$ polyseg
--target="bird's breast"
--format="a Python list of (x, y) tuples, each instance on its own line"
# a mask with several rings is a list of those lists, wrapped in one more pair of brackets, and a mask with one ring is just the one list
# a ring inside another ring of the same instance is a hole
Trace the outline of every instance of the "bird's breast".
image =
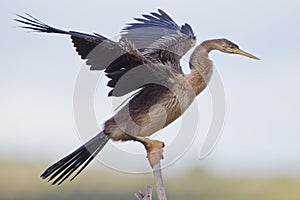
[(161, 129), (165, 127), (171, 123), (183, 114), (195, 98), (195, 95), (192, 90), (185, 87), (179, 84), (180, 85), (175, 86), (172, 88), (167, 88), (158, 85), (154, 85), (144, 89), (138, 94), (113, 117), (113, 122), (115, 123), (110, 123), (110, 127), (114, 127), (114, 132), (118, 131), (118, 134), (124, 133), (137, 136), (144, 137), (149, 136)]

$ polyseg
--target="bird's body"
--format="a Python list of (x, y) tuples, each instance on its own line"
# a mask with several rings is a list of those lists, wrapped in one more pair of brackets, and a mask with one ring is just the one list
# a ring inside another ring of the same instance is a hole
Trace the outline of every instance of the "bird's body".
[(141, 137), (151, 136), (152, 134), (165, 127), (182, 115), (191, 104), (197, 95), (201, 93), (207, 86), (211, 78), (213, 70), (213, 62), (208, 56), (209, 52), (214, 49), (212, 47), (215, 41), (206, 41), (198, 46), (191, 56), (190, 63), (190, 67), (191, 71), (190, 74), (176, 73), (172, 85), (168, 87), (169, 88), (159, 85), (154, 85), (145, 88), (130, 100), (128, 104), (126, 105), (110, 119), (105, 122), (104, 130), (113, 140), (127, 140), (133, 139), (125, 136), (128, 134)]
[[(109, 136), (111, 138), (115, 140), (127, 140), (127, 137), (124, 137), (124, 133), (125, 135), (129, 134), (134, 136), (143, 137), (151, 136), (152, 134), (168, 125), (182, 115), (182, 114), (188, 107), (194, 99), (194, 95), (188, 94), (183, 87), (179, 87), (181, 82), (177, 82), (178, 84), (176, 88), (172, 88), (177, 92), (177, 94), (170, 89), (163, 86), (157, 85), (144, 89), (138, 94), (130, 100), (128, 104), (121, 108), (112, 118), (105, 122), (104, 130)], [(178, 99), (184, 100), (181, 105)], [(185, 79), (182, 76), (182, 81)], [(149, 99), (148, 102), (144, 100)], [(180, 96), (177, 95), (180, 93)]]
[(130, 100), (112, 117), (104, 123), (103, 131), (79, 148), (47, 169), (40, 177), (45, 178), (50, 177), (49, 181), (55, 179), (53, 183), (61, 183), (76, 170), (81, 167), (74, 177), (78, 175), (100, 151), (109, 139), (120, 141), (134, 140), (143, 143), (147, 149), (152, 147), (149, 139), (144, 139), (173, 122), (185, 112), (198, 94), (205, 89), (211, 78), (213, 70), (213, 62), (208, 58), (209, 51), (218, 50), (229, 53), (241, 54), (253, 58), (257, 58), (242, 51), (233, 43), (225, 39), (209, 40), (205, 41), (196, 47), (190, 58), (190, 74), (183, 74), (180, 64), (180, 60), (185, 53), (196, 44), (196, 38), (190, 26), (186, 24), (180, 27), (163, 11), (159, 9), (159, 13), (151, 13), (151, 15), (143, 15), (144, 19), (135, 19), (140, 23), (133, 23), (126, 27), (119, 42), (114, 42), (98, 34), (90, 35), (72, 31), (64, 31), (47, 25), (29, 15), (30, 19), (22, 16), (16, 21), (26, 24), (25, 28), (41, 32), (65, 34), (70, 35), (76, 49), (82, 59), (87, 59), (87, 64), (91, 66), (91, 70), (105, 70), (106, 74), (110, 79), (108, 86), (112, 88), (108, 96), (122, 96), (133, 91), (137, 91)]

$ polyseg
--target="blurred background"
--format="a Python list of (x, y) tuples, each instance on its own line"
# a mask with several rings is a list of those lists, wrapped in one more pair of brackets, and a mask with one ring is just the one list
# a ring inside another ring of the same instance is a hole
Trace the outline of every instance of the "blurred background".
[[(226, 97), (226, 115), (221, 138), (209, 156), (200, 160), (199, 157), (203, 136), (209, 126), (208, 116), (211, 111), (209, 95), (207, 91), (200, 95), (195, 103), (199, 110), (199, 135), (183, 155), (171, 165), (164, 169), (164, 177), (169, 199), (228, 199), (235, 200), (242, 199), (287, 200), (300, 199), (300, 135), (300, 107), (299, 78), (300, 70), (298, 62), (300, 49), (299, 41), (300, 29), (299, 1), (293, 0), (257, 1), (218, 0), (204, 1), (144, 1), (138, 0), (122, 1), (112, 0), (104, 2), (89, 0), (78, 2), (68, 0), (38, 1), (34, 0), (20, 1), (0, 1), (1, 42), (0, 111), (0, 199), (134, 199), (134, 193), (140, 190), (144, 191), (147, 184), (153, 185), (151, 173), (125, 173), (120, 170), (95, 162), (76, 179), (72, 182), (56, 187), (40, 180), (39, 175), (48, 165), (69, 153), (82, 143), (74, 122), (73, 99), (74, 86), (83, 62), (76, 54), (68, 37), (43, 34), (30, 33), (19, 28), (17, 23), (13, 21), (15, 14), (29, 13), (41, 20), (57, 27), (91, 33), (96, 32), (107, 37), (116, 37), (125, 24), (133, 21), (133, 17), (139, 17), (143, 14), (155, 11), (160, 8), (166, 11), (178, 24), (189, 23), (197, 36), (198, 42), (208, 39), (224, 37), (236, 42), (243, 49), (261, 58), (260, 62), (241, 57), (213, 52), (210, 57), (214, 60), (216, 71), (222, 79)], [(101, 83), (97, 88), (95, 98), (102, 102), (95, 105), (99, 125), (112, 114), (111, 106), (106, 100), (107, 88)], [(166, 132), (176, 131), (177, 126), (175, 122)], [(130, 160), (134, 165), (139, 165), (138, 161)]]

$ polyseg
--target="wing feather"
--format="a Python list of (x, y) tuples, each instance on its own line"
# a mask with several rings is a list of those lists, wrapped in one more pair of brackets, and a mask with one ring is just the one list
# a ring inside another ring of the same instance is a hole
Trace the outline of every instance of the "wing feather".
[(170, 16), (160, 9), (159, 8), (158, 13), (153, 12), (149, 14), (151, 15), (144, 14), (142, 18), (134, 18), (137, 22), (128, 24), (121, 32), (122, 38), (130, 41), (141, 51), (142, 55), (154, 62), (169, 63), (176, 72), (183, 73), (180, 64), (180, 60), (187, 51), (194, 46), (196, 42), (196, 38), (190, 25), (186, 23), (180, 27)]
[[(123, 36), (118, 42), (112, 41), (101, 35), (97, 34), (88, 34), (75, 31), (66, 31), (48, 25), (28, 14), (25, 16), (18, 15), (19, 19), (15, 20), (26, 25), (24, 28), (46, 33), (55, 33), (69, 35), (77, 52), (82, 58), (86, 60), (87, 65), (89, 65), (91, 70), (105, 70), (106, 76), (110, 79), (107, 85), (112, 88), (108, 95), (111, 96), (122, 96), (136, 90), (152, 84), (160, 84), (167, 85), (171, 83), (175, 68), (171, 68), (173, 60), (171, 59), (179, 60), (180, 58), (167, 53), (168, 51), (163, 52), (163, 62), (156, 62), (160, 58), (156, 58), (151, 50), (155, 50), (155, 48), (162, 48), (171, 47), (169, 41), (183, 40), (183, 37), (177, 38), (179, 34), (173, 34), (181, 28), (165, 13), (159, 9), (159, 13), (151, 13), (151, 15), (144, 15), (145, 19), (135, 19), (141, 23), (134, 23), (127, 28), (127, 36), (133, 33), (135, 40), (130, 40)], [(134, 42), (152, 40), (147, 49), (138, 49)], [(146, 29), (153, 31), (154, 26), (160, 30), (149, 34)], [(135, 34), (138, 29), (143, 34)], [(186, 37), (183, 33), (179, 33), (180, 35)], [(164, 46), (157, 45), (162, 43)], [(145, 27), (140, 29), (136, 27)]]

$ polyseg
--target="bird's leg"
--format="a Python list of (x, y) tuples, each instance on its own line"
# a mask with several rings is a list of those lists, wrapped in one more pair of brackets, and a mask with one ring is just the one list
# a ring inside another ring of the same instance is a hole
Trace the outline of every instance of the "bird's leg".
[(160, 141), (156, 140), (152, 140), (148, 138), (141, 138), (143, 141), (143, 143), (147, 151), (147, 157), (151, 166), (152, 167), (153, 167), (158, 163), (159, 163), (162, 158), (163, 160), (163, 153), (164, 143)]
[(162, 141), (154, 140), (148, 138), (132, 136), (130, 134), (131, 139), (135, 141), (137, 141), (143, 144), (147, 152), (147, 157), (152, 168), (158, 163), (159, 163), (162, 158), (163, 160), (163, 149), (165, 145), (164, 144)]

